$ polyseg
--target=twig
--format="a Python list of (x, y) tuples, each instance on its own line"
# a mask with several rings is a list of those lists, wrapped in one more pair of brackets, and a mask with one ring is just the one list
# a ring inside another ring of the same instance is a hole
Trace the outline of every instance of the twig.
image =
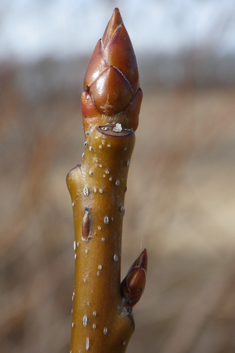
[(132, 45), (118, 9), (115, 9), (103, 36), (98, 42), (91, 59), (84, 79), (84, 91), (81, 98), (83, 121), (85, 136), (85, 150), (82, 163), (70, 171), (67, 178), (67, 184), (71, 196), (74, 215), (75, 231), (74, 249), (75, 253), (75, 281), (73, 297), (73, 312), (71, 346), (71, 353), (81, 353), (87, 351), (98, 353), (121, 353), (126, 351), (127, 345), (134, 330), (134, 322), (132, 312), (132, 308), (140, 298), (144, 289), (147, 266), (147, 251), (143, 251), (131, 267), (120, 286), (121, 243), (125, 196), (128, 170), (135, 140), (134, 132), (138, 125), (138, 118), (142, 97), (142, 92), (139, 86), (139, 78), (137, 64)]

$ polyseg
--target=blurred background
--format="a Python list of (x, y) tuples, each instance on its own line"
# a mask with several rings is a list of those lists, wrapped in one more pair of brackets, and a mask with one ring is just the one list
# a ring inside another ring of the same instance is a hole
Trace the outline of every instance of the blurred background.
[(0, 353), (60, 353), (69, 352), (74, 265), (73, 254), (73, 222), (70, 198), (65, 182), (66, 173), (81, 161), (84, 141), (80, 108), (80, 97), (87, 64), (97, 41), (102, 35), (115, 7), (119, 7), (138, 58), (141, 84), (144, 94), (136, 145), (130, 166), (123, 239), (122, 277), (143, 248), (148, 248), (149, 260), (147, 284), (144, 296), (134, 310), (136, 329), (128, 349), (130, 353), (231, 353), (235, 351), (235, 87), (235, 2), (231, 0), (147, 0), (143, 1), (67, 0), (1, 0), (0, 5), (0, 273)]

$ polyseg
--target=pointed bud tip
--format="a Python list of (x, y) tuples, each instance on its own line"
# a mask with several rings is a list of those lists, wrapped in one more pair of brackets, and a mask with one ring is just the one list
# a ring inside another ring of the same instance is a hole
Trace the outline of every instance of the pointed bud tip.
[(107, 26), (108, 29), (109, 27), (109, 30), (115, 31), (117, 27), (123, 25), (123, 21), (119, 10), (118, 8), (115, 8), (109, 22)]
[(147, 259), (148, 261), (147, 251), (148, 250), (144, 249), (137, 260), (136, 261), (136, 266), (138, 266), (146, 271), (147, 271)]
[(115, 8), (110, 20), (108, 23), (108, 24), (103, 35), (102, 40), (104, 47), (106, 47), (106, 46), (116, 30), (119, 26), (123, 25), (123, 21), (118, 8)]
[(120, 12), (118, 8), (115, 8), (110, 21), (111, 21), (116, 24), (116, 26), (123, 24), (123, 22)]

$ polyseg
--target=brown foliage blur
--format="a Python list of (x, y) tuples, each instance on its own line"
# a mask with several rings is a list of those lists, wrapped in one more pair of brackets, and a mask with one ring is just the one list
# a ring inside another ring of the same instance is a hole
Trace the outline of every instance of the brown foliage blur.
[[(235, 326), (235, 230), (234, 219), (235, 195), (234, 177), (235, 173), (235, 86), (199, 88), (189, 80), (176, 84), (163, 88), (151, 86), (151, 90), (143, 81), (144, 97), (134, 153), (130, 166), (123, 240), (123, 276), (142, 248), (147, 247), (149, 255), (149, 262), (146, 292), (134, 310), (136, 321), (136, 331), (131, 341), (128, 352), (143, 353), (223, 353), (235, 352), (234, 330)], [(71, 317), (71, 298), (73, 287), (73, 221), (69, 194), (66, 188), (65, 177), (68, 171), (80, 162), (83, 149), (83, 135), (80, 109), (81, 71), (77, 65), (71, 86), (62, 80), (64, 76), (52, 71), (56, 64), (46, 61), (35, 67), (15, 67), (5, 64), (0, 69), (0, 164), (1, 170), (0, 195), (0, 255), (0, 352), (22, 353), (69, 352)]]

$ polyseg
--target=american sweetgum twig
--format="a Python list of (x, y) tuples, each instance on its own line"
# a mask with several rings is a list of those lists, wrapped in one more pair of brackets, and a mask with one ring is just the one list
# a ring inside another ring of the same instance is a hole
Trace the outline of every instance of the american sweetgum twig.
[(147, 263), (147, 251), (143, 251), (131, 267), (120, 285), (120, 275), (122, 224), (125, 210), (124, 203), (129, 165), (135, 141), (135, 131), (138, 125), (138, 118), (142, 97), (136, 59), (132, 45), (118, 9), (115, 9), (102, 38), (97, 44), (87, 69), (84, 81), (84, 89), (81, 100), (85, 138), (85, 151), (83, 155), (82, 163), (70, 171), (67, 177), (67, 184), (71, 196), (74, 216), (75, 232), (74, 248), (75, 252), (75, 280), (73, 296), (73, 313), (71, 342), (70, 353), (80, 353), (88, 351), (96, 353), (118, 353), (125, 352), (127, 345), (134, 330), (134, 322), (131, 308), (139, 301), (145, 286)]

